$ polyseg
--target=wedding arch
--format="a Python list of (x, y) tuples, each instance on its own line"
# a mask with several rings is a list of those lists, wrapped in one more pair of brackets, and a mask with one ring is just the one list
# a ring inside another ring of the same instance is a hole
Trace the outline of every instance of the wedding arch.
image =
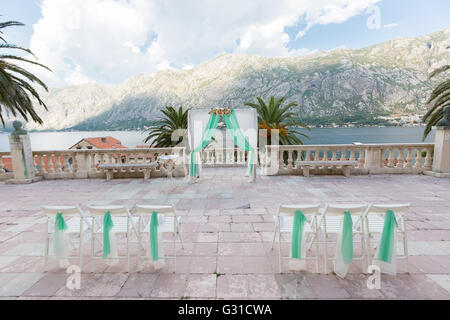
[(249, 182), (255, 181), (256, 175), (257, 151), (257, 137), (258, 133), (257, 114), (256, 110), (252, 108), (237, 109), (221, 108), (214, 108), (210, 109), (191, 109), (188, 113), (188, 138), (190, 150), (189, 159), (189, 171), (190, 181), (192, 182), (196, 179), (200, 172), (202, 167), (201, 162), (200, 152), (208, 146), (212, 139), (219, 123), (223, 119), (227, 128), (227, 132), (232, 136), (234, 144), (239, 148), (248, 152), (248, 164), (247, 173), (249, 177)]

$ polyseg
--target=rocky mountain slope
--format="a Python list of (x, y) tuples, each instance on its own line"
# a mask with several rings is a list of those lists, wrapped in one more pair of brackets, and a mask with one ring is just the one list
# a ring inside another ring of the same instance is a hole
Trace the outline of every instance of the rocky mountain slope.
[(437, 66), (450, 62), (450, 50), (446, 49), (450, 44), (450, 30), (446, 29), (416, 38), (401, 38), (358, 50), (336, 50), (292, 58), (267, 58), (255, 55), (245, 55), (223, 54), (190, 70), (164, 70), (153, 75), (141, 74), (118, 85), (90, 84), (54, 89), (43, 96), (50, 110), (42, 113), (44, 126), (28, 123), (28, 129), (61, 129), (70, 128), (90, 130), (99, 129), (138, 128), (159, 116), (159, 109), (166, 105), (182, 105), (186, 107), (205, 108), (216, 106), (243, 107), (244, 102), (255, 101), (255, 97), (286, 96), (289, 101), (298, 101), (300, 115), (318, 117), (345, 113), (350, 115), (360, 112), (371, 113), (375, 112), (411, 114), (424, 112), (425, 103), (433, 85), (426, 77)]

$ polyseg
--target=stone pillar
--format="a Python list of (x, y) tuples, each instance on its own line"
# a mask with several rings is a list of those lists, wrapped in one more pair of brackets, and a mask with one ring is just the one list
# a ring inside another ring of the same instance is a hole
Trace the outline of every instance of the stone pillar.
[(22, 129), (22, 125), (20, 121), (14, 121), (13, 124), (14, 130), (9, 137), (11, 158), (12, 158), (13, 179), (6, 181), (6, 183), (17, 184), (23, 184), (30, 183), (42, 180), (42, 177), (35, 176), (35, 165), (32, 153), (29, 135), (26, 130)]
[(450, 178), (450, 105), (444, 108), (443, 116), (441, 120), (437, 122), (436, 126), (436, 130), (434, 152), (433, 160), (432, 171), (427, 171), (423, 173), (437, 177), (445, 177)]
[(381, 148), (379, 147), (372, 147), (368, 146), (365, 150), (365, 163), (364, 168), (368, 169), (369, 173), (378, 173), (380, 170), (380, 159), (382, 155), (381, 154)]
[(81, 151), (82, 152), (76, 152), (75, 156), (76, 158), (76, 168), (75, 177), (84, 179), (88, 178), (88, 158), (86, 153)]
[(436, 129), (435, 142), (433, 162), (432, 169), (433, 175), (439, 177), (450, 177), (450, 126), (437, 126)]

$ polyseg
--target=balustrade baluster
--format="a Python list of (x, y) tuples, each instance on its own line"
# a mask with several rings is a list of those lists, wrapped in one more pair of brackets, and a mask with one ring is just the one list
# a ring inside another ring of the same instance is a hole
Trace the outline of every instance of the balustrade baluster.
[(424, 165), (424, 170), (428, 170), (427, 171), (432, 169), (432, 155), (433, 149), (429, 148), (426, 148), (426, 155)]
[(394, 167), (395, 155), (395, 148), (388, 148), (389, 153), (388, 162), (388, 167), (392, 168)]
[(419, 148), (417, 148), (417, 152), (415, 161), (414, 168), (418, 169), (422, 168), (422, 150)]
[(293, 151), (292, 150), (288, 150), (287, 166), (288, 169), (292, 169), (293, 167), (293, 154), (292, 156)]
[(398, 157), (398, 161), (396, 167), (397, 168), (403, 168), (404, 166), (404, 161), (405, 163), (404, 156), (404, 151), (400, 146), (398, 150), (399, 152)]
[(412, 164), (413, 150), (412, 148), (407, 148), (406, 168), (412, 168)]

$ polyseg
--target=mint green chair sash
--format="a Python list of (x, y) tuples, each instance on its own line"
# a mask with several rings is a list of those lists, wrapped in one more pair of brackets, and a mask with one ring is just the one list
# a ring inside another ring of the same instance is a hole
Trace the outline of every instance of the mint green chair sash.
[(224, 116), (224, 120), (229, 131), (232, 136), (235, 143), (240, 149), (250, 152), (250, 157), (249, 161), (250, 165), (250, 177), (253, 173), (254, 167), (254, 151), (250, 144), (243, 134), (241, 130), (234, 110), (232, 110), (230, 114)]
[(110, 231), (113, 227), (114, 225), (109, 211), (105, 211), (107, 212), (104, 214), (103, 229), (103, 259), (107, 258), (111, 251), (110, 236)]
[(55, 254), (56, 256), (60, 256), (63, 252), (64, 248), (62, 248), (62, 244), (59, 242), (60, 238), (59, 234), (68, 228), (66, 223), (63, 217), (61, 212), (57, 212), (55, 219), (55, 235), (54, 248)]
[(395, 229), (398, 225), (394, 212), (391, 209), (386, 212), (385, 218), (380, 244), (379, 252), (378, 256), (378, 260), (386, 262), (391, 263), (394, 247), (394, 235)]
[(158, 252), (158, 224), (159, 226), (158, 220), (158, 216), (157, 212), (152, 212), (152, 214), (150, 224), (150, 242), (151, 254), (153, 261), (157, 261), (159, 259)]
[(346, 210), (344, 217), (343, 223), (342, 238), (341, 249), (343, 260), (345, 264), (349, 264), (353, 259), (353, 223), (350, 212)]
[(208, 122), (204, 132), (203, 133), (202, 140), (200, 144), (191, 152), (190, 159), (190, 176), (192, 177), (196, 177), (198, 172), (198, 167), (197, 160), (195, 156), (195, 154), (203, 150), (210, 142), (213, 136), (218, 124), (220, 119), (220, 115), (211, 115)]
[(301, 258), (301, 244), (303, 236), (303, 231), (305, 223), (307, 220), (303, 213), (299, 210), (297, 210), (294, 214), (293, 230), (292, 233), (291, 254), (292, 258), (302, 259)]

